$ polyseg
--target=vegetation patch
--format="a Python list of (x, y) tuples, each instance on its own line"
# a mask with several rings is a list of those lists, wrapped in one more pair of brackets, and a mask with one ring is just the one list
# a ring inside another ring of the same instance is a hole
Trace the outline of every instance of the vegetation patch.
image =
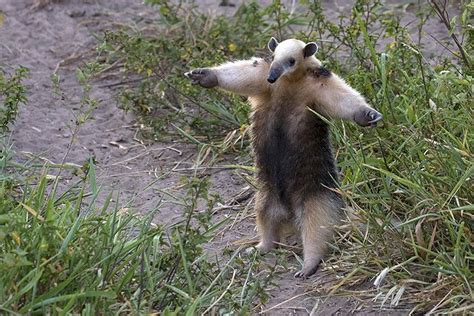
[[(0, 196), (0, 269), (1, 273), (0, 308), (3, 312), (14, 314), (34, 313), (49, 314), (84, 313), (89, 315), (117, 313), (149, 313), (155, 311), (168, 315), (187, 314), (191, 315), (204, 312), (228, 312), (234, 310), (249, 311), (255, 298), (265, 299), (262, 289), (266, 284), (253, 280), (243, 283), (251, 271), (259, 268), (259, 262), (253, 257), (244, 262), (233, 254), (219, 264), (214, 260), (210, 261), (204, 254), (202, 246), (208, 241), (219, 224), (211, 225), (208, 218), (199, 217), (194, 225), (190, 225), (191, 218), (197, 219), (194, 214), (195, 198), (205, 196), (206, 181), (193, 179), (189, 185), (189, 197), (184, 200), (186, 207), (185, 220), (170, 227), (155, 225), (151, 222), (159, 206), (145, 217), (133, 215), (129, 209), (121, 207), (108, 196), (100, 206), (95, 202), (100, 192), (94, 185), (94, 166), (91, 162), (84, 181), (60, 194), (48, 193), (54, 183), (50, 183), (46, 168), (38, 179), (39, 183), (35, 186), (24, 184), (7, 187), (3, 181)], [(12, 198), (11, 193), (16, 193), (16, 198)]]
[(29, 70), (23, 67), (15, 69), (14, 73), (10, 75), (0, 68), (0, 129), (4, 132), (8, 130), (8, 125), (13, 122), (16, 116), (18, 109), (19, 103), (26, 103), (27, 99), (26, 94), (26, 90), (22, 82), (25, 78)]

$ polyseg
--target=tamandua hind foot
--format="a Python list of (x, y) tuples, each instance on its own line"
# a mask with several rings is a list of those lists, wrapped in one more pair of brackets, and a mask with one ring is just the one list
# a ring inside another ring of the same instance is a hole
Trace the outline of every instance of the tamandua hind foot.
[(250, 247), (246, 249), (245, 250), (245, 254), (250, 255), (256, 252), (260, 253), (258, 254), (263, 254), (267, 253), (272, 250), (276, 246), (273, 244), (265, 244), (262, 242), (261, 241), (258, 245)]
[(319, 262), (315, 263), (317, 264), (304, 264), (302, 269), (296, 273), (295, 274), (294, 276), (297, 278), (303, 278), (303, 279), (307, 278), (312, 275), (318, 270), (319, 266)]

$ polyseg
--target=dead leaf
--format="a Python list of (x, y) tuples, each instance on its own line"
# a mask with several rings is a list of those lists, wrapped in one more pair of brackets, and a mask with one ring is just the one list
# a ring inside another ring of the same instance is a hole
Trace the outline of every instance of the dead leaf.
[(110, 145), (118, 147), (120, 149), (128, 150), (126, 149), (128, 148), (124, 146), (115, 141), (110, 141), (109, 143)]
[[(426, 242), (423, 235), (422, 226), (422, 225), (424, 221), (422, 218), (421, 222), (420, 220), (415, 227), (415, 235), (417, 243), (420, 247), (425, 248), (426, 248)], [(422, 258), (425, 259), (426, 255), (426, 253), (424, 250), (420, 249), (419, 249), (419, 253)]]
[(34, 209), (27, 205), (21, 202), (18, 203), (25, 208), (30, 214), (37, 218), (41, 221), (44, 221), (44, 218), (40, 215), (39, 215), (37, 211), (34, 210)]

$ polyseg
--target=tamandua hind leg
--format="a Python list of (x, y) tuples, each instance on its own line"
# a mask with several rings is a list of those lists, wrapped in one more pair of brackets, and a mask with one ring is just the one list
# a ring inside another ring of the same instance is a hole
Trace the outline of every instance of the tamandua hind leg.
[(256, 198), (255, 209), (257, 217), (257, 227), (260, 237), (260, 241), (256, 248), (262, 253), (267, 252), (276, 247), (277, 243), (280, 241), (281, 233), (284, 223), (288, 221), (288, 212), (284, 206), (276, 199), (272, 197), (272, 195), (264, 191), (257, 192)]
[(333, 200), (329, 197), (311, 198), (304, 202), (300, 222), (303, 250), (303, 266), (301, 270), (295, 274), (295, 277), (308, 277), (316, 272), (323, 257), (327, 249), (327, 244), (333, 236), (333, 226), (337, 221), (341, 212), (341, 204), (339, 200)]

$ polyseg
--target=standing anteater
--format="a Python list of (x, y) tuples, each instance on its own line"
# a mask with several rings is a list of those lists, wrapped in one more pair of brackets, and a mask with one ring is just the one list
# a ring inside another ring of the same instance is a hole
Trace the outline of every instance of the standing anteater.
[(292, 38), (279, 43), (272, 37), (268, 44), (269, 49), (273, 52), (273, 61), (268, 61), (260, 58), (226, 63), (217, 67), (192, 70), (185, 75), (205, 88), (218, 87), (242, 95), (248, 96), (252, 107), (252, 123), (253, 143), (260, 186), (256, 199), (255, 208), (257, 215), (257, 227), (262, 239), (257, 247), (260, 251), (265, 252), (273, 248), (280, 238), (286, 225), (297, 229), (301, 234), (303, 245), (304, 262), (302, 270), (297, 273), (297, 277), (307, 277), (315, 272), (322, 257), (333, 232), (332, 228), (342, 216), (343, 201), (339, 194), (335, 192), (338, 183), (335, 162), (331, 149), (329, 127), (321, 118), (314, 114), (311, 110), (330, 118), (340, 118), (354, 121), (362, 126), (374, 125), (383, 118), (380, 113), (370, 107), (361, 95), (336, 75), (324, 68), (319, 60), (314, 57), (318, 46), (314, 43), (306, 43)]

